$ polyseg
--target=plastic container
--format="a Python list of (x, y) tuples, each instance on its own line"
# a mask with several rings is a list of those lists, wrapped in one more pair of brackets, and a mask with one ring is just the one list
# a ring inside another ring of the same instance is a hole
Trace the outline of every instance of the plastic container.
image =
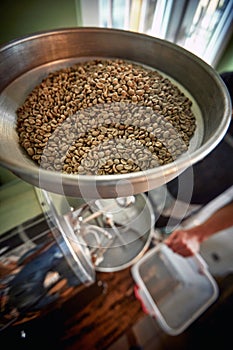
[(140, 299), (144, 311), (156, 318), (156, 319), (163, 330), (170, 335), (177, 335), (181, 333), (211, 305), (218, 298), (218, 288), (215, 281), (208, 271), (208, 267), (204, 260), (198, 254), (193, 257), (185, 258), (175, 253), (169, 248), (165, 244), (161, 243), (146, 254), (131, 268), (132, 275), (136, 283), (135, 292), (136, 296)]

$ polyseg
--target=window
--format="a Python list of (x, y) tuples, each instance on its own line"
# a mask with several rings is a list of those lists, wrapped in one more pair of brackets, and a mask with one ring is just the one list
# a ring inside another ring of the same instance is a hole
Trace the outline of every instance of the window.
[(233, 32), (233, 0), (81, 0), (79, 3), (81, 9), (83, 26), (93, 26), (123, 29), (143, 33), (173, 42), (196, 54), (212, 66), (216, 65), (227, 42)]

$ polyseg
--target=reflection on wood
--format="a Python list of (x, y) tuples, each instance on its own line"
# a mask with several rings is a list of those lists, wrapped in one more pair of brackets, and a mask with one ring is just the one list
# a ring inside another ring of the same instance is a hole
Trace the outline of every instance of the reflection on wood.
[(67, 318), (65, 322), (65, 334), (62, 338), (62, 340), (66, 345), (66, 349), (77, 349), (77, 345), (81, 349), (105, 349), (127, 330), (129, 328), (133, 326), (138, 319), (144, 315), (139, 302), (135, 297), (133, 288), (134, 286), (129, 268), (120, 272), (108, 273), (98, 273), (97, 278), (106, 286), (102, 294), (97, 297), (78, 313)]

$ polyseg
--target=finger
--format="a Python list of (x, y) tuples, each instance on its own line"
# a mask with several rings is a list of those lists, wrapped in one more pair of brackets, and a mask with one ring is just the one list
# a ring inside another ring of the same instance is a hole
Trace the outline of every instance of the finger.
[(165, 241), (165, 242), (169, 242), (178, 240), (182, 239), (180, 238), (185, 236), (186, 238), (187, 232), (182, 230), (176, 230), (178, 231), (174, 231)]
[(173, 247), (175, 249), (183, 248), (187, 248), (189, 244), (188, 244), (187, 240), (183, 237), (179, 237), (179, 239), (175, 239), (167, 242), (167, 244), (169, 247)]
[(187, 247), (188, 248), (181, 248), (176, 250), (175, 252), (180, 255), (184, 257), (189, 257), (194, 256), (195, 252), (191, 249)]
[(184, 256), (190, 256), (195, 254), (195, 250), (191, 248), (193, 247), (189, 245), (185, 242), (178, 241), (176, 242), (171, 242), (167, 244), (170, 249), (174, 251), (174, 252)]

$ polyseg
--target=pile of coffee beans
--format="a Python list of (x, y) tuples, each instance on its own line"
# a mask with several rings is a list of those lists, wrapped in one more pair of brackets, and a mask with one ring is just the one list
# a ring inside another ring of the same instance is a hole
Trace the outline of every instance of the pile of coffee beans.
[(51, 73), (36, 86), (23, 103), (17, 110), (17, 130), (20, 145), (24, 148), (30, 158), (46, 169), (71, 174), (99, 175), (120, 174), (144, 170), (172, 162), (188, 149), (189, 143), (196, 128), (196, 120), (191, 108), (192, 102), (177, 86), (159, 72), (134, 63), (118, 59), (112, 59), (104, 60), (96, 59), (78, 63)]

